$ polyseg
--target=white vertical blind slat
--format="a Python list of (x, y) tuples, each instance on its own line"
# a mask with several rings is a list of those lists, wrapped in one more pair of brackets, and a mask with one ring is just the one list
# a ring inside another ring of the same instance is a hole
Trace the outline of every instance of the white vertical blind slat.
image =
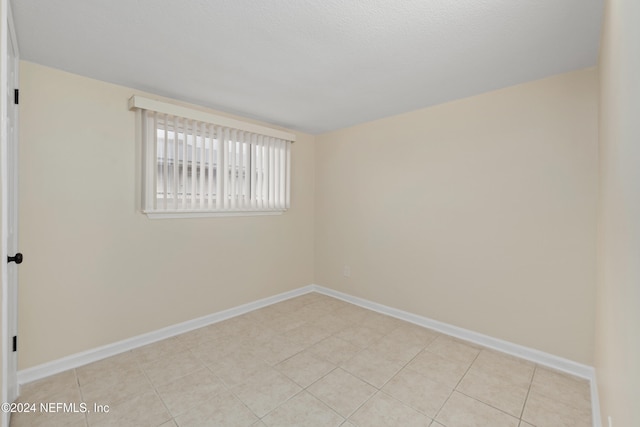
[(214, 127), (211, 123), (208, 128), (208, 137), (209, 144), (207, 145), (208, 151), (207, 162), (208, 160), (207, 177), (207, 208), (210, 209), (212, 208), (213, 187), (214, 167), (213, 169), (214, 161)]
[(268, 206), (268, 187), (269, 183), (268, 168), (269, 163), (268, 146), (269, 138), (264, 136), (263, 143), (263, 152), (262, 150), (263, 160), (262, 162), (263, 166), (263, 172), (262, 195), (262, 208), (267, 210)]
[(286, 189), (285, 196), (286, 194), (285, 207), (287, 210), (290, 206), (290, 195), (291, 189), (290, 180), (291, 166), (290, 168), (291, 158), (291, 143), (287, 141), (286, 143)]
[(230, 208), (233, 209), (236, 207), (236, 200), (237, 192), (236, 185), (237, 163), (237, 145), (238, 131), (235, 129), (232, 130), (232, 134), (231, 153), (230, 151), (231, 159), (231, 201)]
[(244, 176), (243, 174), (244, 158), (243, 154), (245, 133), (244, 131), (238, 131), (238, 148), (239, 152), (238, 159), (239, 160), (238, 165), (238, 207), (243, 209), (244, 205), (244, 200), (243, 196), (244, 186)]
[(222, 178), (224, 186), (223, 195), (223, 204), (222, 209), (229, 209), (229, 195), (230, 187), (228, 166), (229, 164), (229, 129), (224, 127), (223, 150), (223, 176)]
[(273, 149), (274, 155), (274, 201), (273, 208), (279, 208), (278, 203), (280, 195), (280, 176), (278, 172), (280, 163), (279, 151), (280, 149), (280, 139), (274, 139), (274, 145)]
[(200, 172), (199, 188), (200, 192), (200, 206), (199, 204), (200, 209), (205, 209), (205, 178), (206, 154), (205, 147), (206, 128), (204, 123), (200, 122), (200, 144), (201, 142), (200, 151), (200, 158), (198, 162), (198, 165)]
[(249, 191), (250, 175), (250, 150), (251, 146), (250, 144), (251, 134), (245, 133), (244, 143), (242, 152), (244, 160), (243, 177), (243, 208), (246, 209), (250, 207), (250, 195)]
[(172, 121), (173, 127), (173, 157), (172, 180), (172, 190), (173, 210), (178, 208), (178, 156), (178, 128), (177, 124), (178, 118), (174, 116)]
[(155, 167), (147, 167), (146, 177), (153, 185), (145, 185), (145, 209), (156, 212), (185, 210), (190, 211), (217, 211), (286, 210), (290, 207), (291, 175), (291, 142), (278, 138), (162, 113), (144, 110), (142, 115), (143, 123), (143, 135), (146, 139), (147, 155), (146, 165)]
[(157, 161), (158, 157), (158, 137), (157, 133), (158, 125), (157, 112), (154, 112), (153, 115), (154, 129), (153, 127), (154, 143), (154, 175), (152, 188), (153, 190), (153, 208), (158, 209), (157, 203), (157, 199), (158, 187), (157, 189), (158, 181)]
[(167, 208), (168, 186), (168, 128), (167, 123), (168, 119), (168, 115), (164, 114), (163, 130), (164, 132), (162, 156), (163, 158), (162, 178), (163, 184), (163, 204), (165, 211)]
[(181, 208), (185, 209), (187, 205), (187, 194), (188, 164), (187, 159), (188, 155), (187, 134), (188, 123), (188, 119), (183, 119), (183, 127), (182, 156), (182, 160), (181, 164), (182, 168), (182, 195)]
[(287, 142), (283, 140), (280, 140), (279, 156), (280, 158), (280, 166), (277, 172), (280, 174), (280, 178), (279, 182), (280, 184), (280, 188), (278, 206), (279, 209), (285, 209), (286, 179), (286, 148)]
[(222, 174), (224, 164), (223, 157), (223, 150), (224, 142), (223, 131), (221, 127), (216, 127), (217, 144), (216, 149), (215, 158), (216, 156), (216, 209), (221, 210), (223, 207), (223, 200), (222, 196), (224, 188), (223, 185), (223, 178)]
[(269, 208), (274, 210), (275, 198), (275, 138), (270, 137), (269, 140)]
[(191, 130), (193, 131), (189, 133), (191, 144), (191, 166), (190, 170), (191, 184), (190, 209), (195, 209), (196, 205), (196, 166), (197, 165), (196, 158), (196, 136), (197, 122), (193, 120)]
[(255, 210), (256, 207), (256, 189), (257, 185), (256, 166), (257, 137), (256, 134), (251, 134), (250, 151), (250, 193), (251, 191), (250, 200), (250, 207)]
[(154, 132), (156, 132), (152, 111), (143, 111), (141, 115), (142, 123), (142, 127), (144, 142), (144, 152), (146, 161), (144, 175), (144, 187), (145, 193), (143, 197), (145, 210), (154, 210), (155, 208), (156, 191), (155, 184), (155, 171), (157, 167), (157, 160), (155, 157), (155, 141)]
[(256, 208), (262, 208), (263, 180), (263, 142), (264, 138), (261, 134), (257, 137), (256, 154), (256, 172), (257, 176), (256, 181)]

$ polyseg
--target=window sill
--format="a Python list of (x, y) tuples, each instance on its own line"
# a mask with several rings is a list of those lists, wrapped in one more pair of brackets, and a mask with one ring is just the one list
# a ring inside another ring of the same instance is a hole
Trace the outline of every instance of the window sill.
[(190, 211), (186, 210), (172, 211), (156, 211), (146, 210), (142, 212), (150, 219), (165, 219), (188, 218), (228, 217), (241, 216), (254, 216), (277, 215), (283, 214), (286, 210), (248, 210), (226, 211)]

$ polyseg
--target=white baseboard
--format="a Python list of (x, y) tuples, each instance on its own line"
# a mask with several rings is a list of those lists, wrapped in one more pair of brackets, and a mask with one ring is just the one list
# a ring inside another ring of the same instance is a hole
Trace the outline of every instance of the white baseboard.
[(593, 422), (593, 427), (602, 427), (602, 422), (600, 406), (599, 395), (597, 385), (597, 381), (594, 369), (594, 376), (590, 379), (591, 393), (591, 399)]
[(364, 299), (318, 285), (309, 285), (300, 288), (178, 324), (107, 345), (72, 355), (23, 370), (18, 371), (18, 383), (23, 384), (40, 379), (161, 340), (247, 313), (254, 310), (311, 292), (316, 292), (343, 300), (350, 303), (461, 339), (508, 354), (528, 360), (532, 362), (590, 380), (591, 388), (593, 427), (601, 427), (600, 409), (594, 368), (564, 358), (485, 335)]
[(353, 304), (421, 326), (464, 340), (530, 361), (560, 371), (589, 380), (591, 389), (593, 427), (601, 427), (599, 404), (595, 375), (595, 371), (593, 367), (578, 363), (561, 357), (523, 346), (495, 338), (462, 328), (377, 303), (318, 285), (312, 285), (312, 289), (317, 292), (340, 299)]
[(184, 322), (144, 334), (103, 346), (75, 354), (26, 369), (18, 371), (17, 376), (18, 384), (22, 385), (37, 380), (71, 369), (155, 342), (234, 317), (238, 316), (257, 309), (314, 291), (314, 287), (311, 285), (286, 292), (195, 319)]

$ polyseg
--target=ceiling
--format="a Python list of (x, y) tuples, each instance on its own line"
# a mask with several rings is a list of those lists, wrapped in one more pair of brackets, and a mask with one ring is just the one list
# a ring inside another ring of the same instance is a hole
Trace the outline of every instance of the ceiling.
[(21, 58), (55, 68), (315, 134), (594, 65), (597, 60), (604, 0), (178, 0), (11, 0)]

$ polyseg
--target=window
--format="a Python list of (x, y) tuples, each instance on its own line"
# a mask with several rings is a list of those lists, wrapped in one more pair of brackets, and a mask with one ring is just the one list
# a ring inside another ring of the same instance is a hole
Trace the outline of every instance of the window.
[(152, 217), (183, 217), (229, 215), (253, 215), (278, 214), (288, 210), (290, 202), (290, 147), (295, 138), (293, 134), (222, 117), (170, 104), (135, 96), (130, 99), (130, 109), (140, 110), (143, 150), (143, 212)]

